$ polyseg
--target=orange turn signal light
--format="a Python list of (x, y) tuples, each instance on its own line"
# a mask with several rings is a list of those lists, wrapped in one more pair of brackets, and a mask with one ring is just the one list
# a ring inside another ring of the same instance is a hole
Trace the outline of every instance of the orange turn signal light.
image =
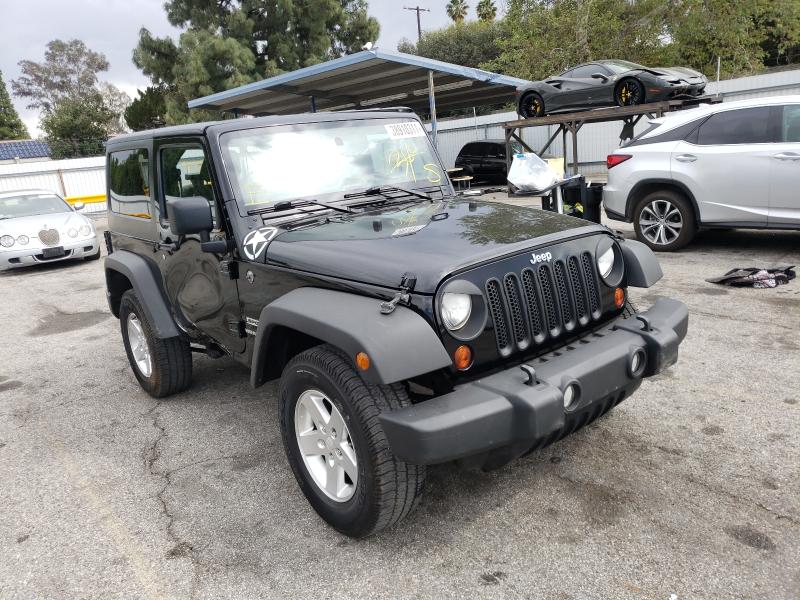
[(614, 300), (616, 308), (622, 308), (625, 302), (625, 291), (621, 288), (616, 288), (614, 295)]
[(473, 356), (472, 349), (466, 345), (462, 345), (455, 349), (453, 356), (453, 362), (455, 367), (460, 370), (466, 370), (473, 364)]
[(360, 370), (364, 371), (368, 370), (370, 366), (370, 359), (368, 355), (364, 352), (360, 352), (356, 355), (355, 360), (356, 365)]

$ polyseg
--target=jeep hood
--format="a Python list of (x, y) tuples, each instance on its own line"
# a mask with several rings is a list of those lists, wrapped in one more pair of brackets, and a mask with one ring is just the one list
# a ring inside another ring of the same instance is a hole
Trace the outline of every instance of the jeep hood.
[(282, 228), (274, 235), (261, 258), (263, 262), (316, 274), (397, 289), (405, 272), (410, 273), (418, 279), (414, 292), (432, 294), (445, 277), (465, 268), (536, 248), (544, 248), (565, 239), (605, 231), (602, 227), (587, 221), (537, 209), (493, 203), (458, 199), (391, 206), (365, 213), (329, 215), (327, 219)]

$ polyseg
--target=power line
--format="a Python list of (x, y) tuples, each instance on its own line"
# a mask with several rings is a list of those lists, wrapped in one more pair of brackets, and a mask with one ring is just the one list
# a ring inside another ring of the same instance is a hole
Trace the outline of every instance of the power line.
[(412, 7), (405, 7), (404, 5), (403, 9), (406, 10), (415, 11), (416, 13), (418, 29), (418, 42), (420, 41), (422, 33), (421, 26), (420, 12), (431, 12), (430, 9), (421, 8), (420, 6)]

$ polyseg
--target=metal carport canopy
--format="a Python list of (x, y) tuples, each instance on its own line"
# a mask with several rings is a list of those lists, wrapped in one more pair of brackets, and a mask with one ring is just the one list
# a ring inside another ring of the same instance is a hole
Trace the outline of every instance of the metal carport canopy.
[(529, 82), (521, 79), (408, 54), (380, 50), (374, 48), (190, 101), (187, 106), (251, 115), (289, 114), (319, 110), (365, 109), (392, 106), (406, 106), (416, 111), (429, 111), (435, 132), (435, 108), (447, 110), (505, 103), (512, 100), (514, 89)]

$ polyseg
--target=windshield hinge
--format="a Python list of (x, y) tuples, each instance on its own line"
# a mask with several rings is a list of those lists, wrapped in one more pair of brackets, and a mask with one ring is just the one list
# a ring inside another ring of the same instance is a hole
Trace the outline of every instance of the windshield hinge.
[(399, 290), (392, 299), (381, 303), (380, 310), (382, 314), (391, 314), (399, 303), (409, 304), (410, 300), (410, 294), (413, 290), (416, 284), (417, 279), (415, 274), (408, 273), (404, 273), (402, 277)]

